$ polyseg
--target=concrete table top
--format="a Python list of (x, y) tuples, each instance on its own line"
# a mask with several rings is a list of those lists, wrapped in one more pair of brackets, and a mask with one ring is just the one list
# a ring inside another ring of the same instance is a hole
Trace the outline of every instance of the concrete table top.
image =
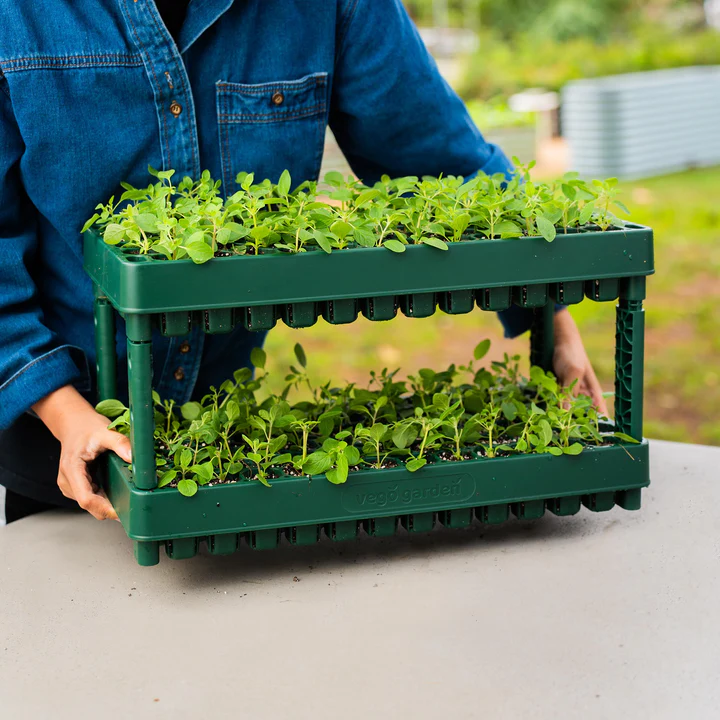
[(326, 540), (313, 547), (257, 552), (247, 549), (225, 558), (203, 554), (187, 562), (162, 558), (159, 567), (139, 568), (133, 560), (131, 545), (118, 523), (97, 523), (90, 516), (58, 511), (0, 528), (0, 717), (4, 719), (165, 719), (386, 718), (593, 719), (620, 718), (718, 718), (720, 701), (720, 449), (654, 442), (651, 449), (653, 486), (644, 493), (642, 511), (594, 514), (584, 509), (578, 515), (455, 531), (335, 544)]

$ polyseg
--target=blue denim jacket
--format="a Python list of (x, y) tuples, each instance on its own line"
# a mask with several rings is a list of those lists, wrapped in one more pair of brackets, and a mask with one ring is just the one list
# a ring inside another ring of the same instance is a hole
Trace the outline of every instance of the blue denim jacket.
[[(385, 173), (394, 176), (509, 172), (510, 164), (499, 148), (485, 142), (456, 95), (442, 78), (398, 0), (193, 0), (176, 43), (166, 29), (152, 0), (0, 0), (0, 425), (6, 428), (35, 402), (62, 385), (73, 383), (85, 394), (92, 392), (95, 361), (91, 285), (83, 271), (80, 228), (97, 203), (118, 192), (120, 181), (146, 185), (148, 164), (196, 177), (206, 168), (232, 192), (235, 175), (243, 169), (276, 180), (285, 167), (297, 182), (319, 176), (326, 124), (330, 125), (355, 173), (369, 184)], [(185, 401), (247, 362), (251, 347), (264, 339), (241, 328), (226, 336), (207, 336), (195, 331), (188, 338), (156, 339), (154, 383), (162, 395)], [(506, 317), (506, 331), (513, 336), (527, 328), (527, 313)], [(118, 355), (125, 355), (121, 327), (118, 334)], [(284, 99), (279, 105), (271, 99), (279, 91)]]

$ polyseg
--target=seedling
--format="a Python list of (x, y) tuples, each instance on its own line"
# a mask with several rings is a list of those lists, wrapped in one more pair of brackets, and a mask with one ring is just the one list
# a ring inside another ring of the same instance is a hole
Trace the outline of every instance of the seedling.
[[(479, 367), (489, 348), (489, 340), (477, 345), (473, 358), (468, 364), (439, 371), (424, 368), (404, 381), (397, 380), (397, 371), (371, 372), (367, 388), (352, 384), (338, 388), (313, 385), (307, 377), (307, 358), (301, 346), (295, 346), (295, 359), (284, 391), (276, 396), (264, 390), (266, 355), (261, 349), (251, 353), (257, 377), (245, 368), (197, 402), (190, 402), (178, 407), (154, 394), (158, 475), (158, 485), (175, 487), (189, 498), (206, 484), (256, 480), (267, 486), (289, 466), (295, 474), (322, 475), (334, 485), (347, 482), (351, 468), (366, 465), (381, 470), (391, 461), (404, 461), (407, 471), (418, 472), (433, 459), (462, 461), (478, 454), (489, 460), (507, 454), (545, 453), (553, 455), (575, 455), (590, 446), (611, 442), (634, 443), (626, 434), (605, 432), (602, 419), (588, 396), (575, 396), (573, 387), (563, 389), (552, 374), (533, 366), (527, 379), (519, 372), (519, 356), (506, 356), (487, 367)], [(96, 409), (111, 420), (110, 428), (128, 434), (130, 420), (128, 408), (117, 400), (104, 400)], [(300, 389), (309, 389), (312, 399), (291, 403), (289, 398)]]
[(99, 204), (82, 231), (96, 226), (106, 243), (119, 246), (125, 252), (167, 260), (189, 259), (200, 264), (219, 256), (251, 254), (258, 255), (268, 251), (299, 253), (315, 247), (329, 253), (353, 247), (383, 247), (395, 253), (404, 253), (408, 245), (423, 244), (445, 252), (450, 244), (472, 239), (506, 239), (522, 235), (539, 236), (551, 242), (559, 231), (588, 226), (605, 231), (625, 224), (613, 214), (613, 208), (628, 211), (617, 198), (617, 179), (595, 180), (589, 184), (572, 174), (556, 182), (533, 182), (530, 176), (531, 167), (518, 164), (518, 172), (510, 181), (502, 174), (488, 176), (481, 174), (466, 182), (457, 177), (381, 179), (373, 188), (333, 171), (324, 176), (331, 204), (322, 199), (323, 190), (314, 182), (305, 182), (293, 189), (290, 174), (284, 170), (276, 185), (267, 180), (256, 182), (253, 173), (239, 173), (236, 179), (239, 189), (227, 188), (227, 199), (222, 198), (219, 181), (214, 181), (206, 170), (197, 182), (186, 176), (175, 186), (172, 182), (174, 170), (148, 172), (159, 181), (141, 190), (123, 182), (121, 199)]

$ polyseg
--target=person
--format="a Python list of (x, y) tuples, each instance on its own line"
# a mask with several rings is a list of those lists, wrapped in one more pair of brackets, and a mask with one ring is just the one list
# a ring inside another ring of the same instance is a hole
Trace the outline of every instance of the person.
[[(328, 123), (356, 175), (370, 185), (382, 176), (512, 173), (512, 166), (500, 149), (484, 140), (458, 97), (444, 81), (399, 0), (224, 0), (37, 0), (29, 4), (0, 0), (0, 336), (0, 485), (5, 488), (5, 511), (8, 521), (50, 507), (77, 504), (99, 519), (116, 517), (113, 507), (92, 482), (89, 465), (108, 449), (130, 461), (129, 439), (107, 429), (107, 420), (94, 411), (93, 289), (83, 270), (80, 229), (97, 204), (118, 191), (121, 181), (146, 185), (148, 165), (196, 178), (206, 168), (232, 193), (237, 172), (246, 170), (275, 181), (286, 167), (295, 181), (318, 178)], [(183, 338), (154, 338), (154, 386), (162, 396), (185, 402), (200, 395), (244, 364), (264, 336), (238, 327), (230, 335), (206, 336), (196, 328)], [(574, 380), (602, 406), (601, 392), (575, 324), (566, 309), (556, 312), (555, 372), (564, 383)], [(529, 328), (529, 311), (513, 308), (501, 315), (507, 336), (515, 336)], [(122, 325), (117, 345), (121, 366), (125, 359)]]

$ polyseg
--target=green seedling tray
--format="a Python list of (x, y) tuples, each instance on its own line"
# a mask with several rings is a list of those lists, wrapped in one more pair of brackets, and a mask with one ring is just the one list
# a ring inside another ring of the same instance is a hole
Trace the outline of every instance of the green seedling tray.
[(352, 539), (362, 527), (370, 535), (385, 536), (394, 534), (399, 522), (408, 532), (432, 531), (437, 518), (446, 527), (467, 527), (474, 519), (489, 523), (506, 521), (510, 514), (527, 519), (538, 518), (547, 510), (560, 516), (579, 512), (581, 504), (594, 511), (608, 510), (616, 504), (629, 510), (640, 508), (640, 490), (649, 484), (648, 443), (636, 444), (619, 444), (587, 449), (577, 456), (527, 455), (457, 462), (439, 461), (411, 474), (403, 467), (381, 470), (370, 469), (353, 472), (344, 485), (333, 485), (323, 477), (281, 477), (274, 480), (270, 489), (253, 480), (200, 488), (195, 496), (187, 498), (171, 488), (139, 491), (133, 483), (132, 470), (114, 454), (108, 458), (106, 466), (106, 490), (129, 537), (135, 541), (136, 556), (141, 564), (150, 565), (158, 562), (160, 545), (164, 545), (169, 556), (180, 559), (197, 553), (200, 542), (205, 541), (211, 553), (223, 554), (235, 551), (244, 538), (253, 549), (276, 547), (283, 535), (293, 544), (310, 544), (321, 538), (321, 531), (334, 540)]
[[(327, 254), (318, 249), (298, 254), (274, 252), (266, 255), (215, 258), (200, 267), (189, 260), (168, 261), (147, 256), (126, 254), (120, 249), (106, 244), (94, 229), (85, 233), (85, 269), (113, 306), (122, 313), (136, 314), (204, 311), (222, 308), (280, 307), (260, 320), (258, 327), (272, 326), (279, 316), (299, 327), (314, 323), (319, 312), (333, 317), (335, 308), (313, 308), (308, 304), (362, 300), (362, 314), (388, 320), (396, 314), (397, 307), (371, 308), (366, 298), (393, 296), (403, 298), (396, 303), (406, 315), (423, 317), (433, 312), (437, 303), (460, 312), (469, 311), (469, 296), (457, 295), (453, 299), (440, 295), (450, 291), (476, 291), (477, 303), (487, 310), (502, 306), (503, 300), (491, 301), (489, 290), (496, 288), (515, 288), (510, 295), (517, 304), (535, 308), (544, 305), (549, 293), (565, 294), (558, 284), (567, 286), (567, 301), (577, 302), (584, 296), (603, 301), (618, 297), (618, 279), (645, 276), (654, 273), (652, 229), (631, 224), (622, 229), (559, 234), (551, 244), (540, 238), (530, 237), (502, 240), (474, 240), (451, 244), (446, 252), (423, 245), (409, 245), (400, 255), (383, 248), (352, 248)], [(355, 305), (339, 307), (338, 322), (349, 322), (355, 318)]]
[(540, 238), (464, 241), (444, 251), (412, 244), (400, 255), (383, 248), (356, 248), (326, 254), (319, 250), (293, 255), (275, 253), (214, 259), (204, 265), (127, 255), (90, 230), (85, 236), (85, 266), (94, 283), (99, 399), (113, 398), (117, 391), (116, 310), (126, 319), (133, 468), (112, 455), (105, 464), (104, 484), (143, 566), (158, 563), (161, 544), (172, 558), (192, 557), (204, 541), (212, 554), (230, 554), (243, 542), (256, 549), (275, 548), (285, 537), (292, 545), (314, 544), (323, 534), (335, 540), (352, 539), (362, 532), (375, 536), (391, 536), (400, 526), (413, 533), (429, 531), (437, 522), (458, 529), (475, 522), (500, 523), (512, 516), (531, 520), (547, 512), (571, 516), (583, 506), (593, 511), (640, 508), (640, 490), (649, 483), (647, 443), (588, 448), (578, 456), (525, 455), (454, 462), (439, 461), (412, 474), (403, 468), (354, 471), (344, 486), (334, 486), (323, 477), (279, 477), (268, 488), (254, 481), (203, 487), (190, 499), (171, 488), (158, 489), (153, 437), (152, 378), (152, 328), (171, 336), (183, 336), (194, 324), (210, 334), (228, 332), (239, 323), (252, 330), (271, 329), (279, 319), (292, 327), (309, 327), (321, 316), (334, 325), (353, 322), (361, 315), (380, 322), (397, 316), (426, 317), (439, 309), (451, 314), (469, 313), (475, 307), (496, 312), (514, 304), (534, 310), (529, 360), (545, 369), (552, 368), (554, 303), (617, 301), (615, 344), (615, 423), (618, 431), (642, 440), (645, 277), (654, 272), (652, 230), (630, 224), (621, 230), (559, 234), (551, 244)]

